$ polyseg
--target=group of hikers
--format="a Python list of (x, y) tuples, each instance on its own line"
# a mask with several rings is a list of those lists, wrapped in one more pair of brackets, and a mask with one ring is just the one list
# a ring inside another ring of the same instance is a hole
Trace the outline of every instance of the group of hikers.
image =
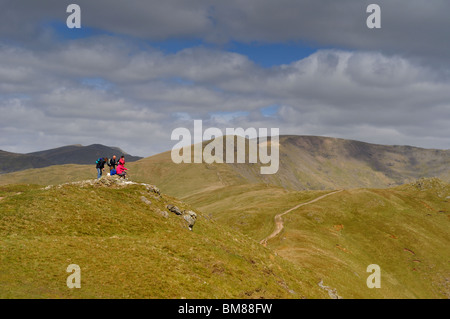
[(117, 160), (115, 154), (109, 161), (107, 157), (102, 157), (98, 159), (97, 158), (96, 165), (97, 170), (98, 176), (97, 174), (97, 179), (101, 178), (104, 170), (105, 164), (109, 166), (110, 170), (110, 175), (118, 175), (119, 177), (126, 178), (127, 173), (126, 172), (127, 168), (125, 168), (125, 159), (123, 155), (119, 160)]

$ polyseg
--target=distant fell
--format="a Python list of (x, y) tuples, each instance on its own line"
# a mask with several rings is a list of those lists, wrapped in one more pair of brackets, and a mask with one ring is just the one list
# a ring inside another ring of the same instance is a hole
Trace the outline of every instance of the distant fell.
[(14, 153), (0, 150), (0, 174), (6, 173), (33, 168), (40, 168), (52, 165), (52, 163), (48, 160), (39, 156), (23, 154)]
[[(158, 154), (127, 165), (130, 175), (136, 181), (156, 183), (165, 193), (182, 198), (233, 185), (248, 185), (261, 184), (277, 186), (291, 190), (321, 190), (363, 188), (385, 188), (410, 183), (420, 178), (436, 177), (446, 182), (450, 182), (450, 150), (427, 149), (409, 146), (378, 145), (359, 141), (328, 137), (287, 135), (279, 137), (279, 169), (276, 174), (268, 175), (261, 174), (261, 163), (231, 163), (227, 164), (187, 163), (176, 164), (172, 160), (170, 151)], [(96, 173), (92, 165), (92, 158), (99, 157), (95, 153), (89, 156), (89, 166), (80, 166), (76, 168), (76, 173), (64, 166), (29, 170), (3, 175), (0, 184), (29, 183), (47, 184), (65, 182), (84, 179)], [(131, 162), (132, 157), (126, 154), (127, 162)], [(103, 152), (103, 155), (109, 157), (111, 153)], [(204, 141), (203, 148), (209, 143)]]
[[(445, 181), (450, 181), (450, 150), (428, 149), (409, 146), (373, 144), (359, 141), (336, 138), (312, 136), (281, 136), (280, 141), (280, 171), (275, 175), (265, 177), (268, 183), (273, 183), (295, 189), (323, 189), (373, 187), (388, 187), (408, 183), (420, 178), (438, 177)], [(246, 170), (242, 167), (235, 167), (242, 175)]]
[(143, 157), (133, 156), (117, 147), (112, 147), (99, 144), (95, 144), (84, 146), (78, 144), (76, 145), (70, 145), (26, 154), (22, 154), (0, 151), (0, 173), (8, 173), (33, 168), (41, 168), (53, 165), (76, 164), (93, 164), (98, 157), (106, 157), (111, 158), (114, 154), (119, 158), (123, 155), (126, 157), (126, 162), (135, 162)]
[[(264, 175), (260, 173), (261, 163), (202, 164), (174, 164), (171, 159), (171, 152), (166, 152), (146, 158), (132, 165), (133, 172), (144, 181), (149, 178), (170, 194), (183, 197), (197, 193), (230, 185), (247, 184), (262, 184), (280, 186), (286, 189), (297, 190), (317, 190), (349, 188), (384, 188), (412, 182), (420, 178), (438, 177), (446, 182), (450, 182), (450, 150), (427, 149), (409, 146), (382, 145), (337, 138), (314, 136), (301, 136), (288, 135), (279, 137), (279, 169), (276, 174)], [(183, 183), (177, 181), (183, 179)]]
[(32, 155), (41, 157), (46, 159), (57, 165), (66, 164), (91, 164), (99, 157), (106, 157), (110, 158), (114, 155), (120, 158), (122, 155), (126, 156), (127, 162), (135, 162), (143, 157), (133, 156), (117, 147), (112, 147), (99, 144), (93, 144), (88, 146), (72, 145), (36, 152), (26, 154), (28, 155)]

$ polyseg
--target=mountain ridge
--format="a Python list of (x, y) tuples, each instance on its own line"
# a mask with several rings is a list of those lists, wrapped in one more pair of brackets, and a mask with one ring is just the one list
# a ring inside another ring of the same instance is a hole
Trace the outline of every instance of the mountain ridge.
[(35, 152), (22, 154), (3, 151), (0, 150), (0, 174), (13, 172), (33, 168), (41, 168), (54, 165), (75, 164), (91, 164), (99, 157), (106, 157), (111, 158), (113, 154), (119, 157), (122, 155), (126, 156), (127, 162), (137, 161), (143, 157), (133, 156), (127, 153), (118, 147), (112, 147), (99, 144), (94, 144), (83, 146), (80, 144), (74, 144)]
[[(171, 160), (171, 150), (132, 162), (127, 158), (130, 177), (143, 182), (157, 183), (166, 193), (179, 197), (184, 197), (207, 190), (221, 188), (230, 185), (257, 184), (273, 185), (293, 190), (320, 190), (362, 188), (384, 188), (408, 183), (423, 177), (436, 177), (450, 183), (450, 150), (426, 149), (411, 146), (385, 145), (328, 137), (284, 135), (279, 137), (280, 163), (278, 173), (271, 175), (260, 175), (260, 163), (229, 164), (207, 163), (190, 164), (186, 163), (176, 164)], [(49, 167), (2, 175), (0, 184), (17, 183), (36, 183), (41, 184), (58, 183), (89, 178), (95, 171), (90, 160), (89, 166)], [(203, 141), (203, 148), (209, 143)]]
[[(293, 190), (321, 190), (359, 188), (384, 188), (408, 183), (423, 177), (437, 177), (450, 183), (450, 173), (448, 169), (450, 162), (450, 150), (425, 149), (408, 146), (392, 146), (335, 138), (312, 136), (283, 135), (279, 137), (279, 161), (279, 169), (276, 174), (268, 175), (260, 174), (261, 163), (200, 164), (172, 163), (170, 151), (145, 158), (130, 166), (135, 175), (142, 179), (150, 178), (164, 190), (176, 196), (183, 197), (209, 189), (241, 184), (260, 184), (273, 185)], [(192, 180), (192, 183), (186, 186), (186, 182)], [(208, 143), (204, 141), (203, 148)], [(178, 180), (184, 183), (176, 183)]]

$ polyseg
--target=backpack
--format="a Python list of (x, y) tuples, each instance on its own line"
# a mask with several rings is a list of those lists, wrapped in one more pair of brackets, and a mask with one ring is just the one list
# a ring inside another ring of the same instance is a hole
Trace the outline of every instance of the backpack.
[(99, 158), (96, 160), (96, 164), (98, 164), (102, 162), (103, 160), (103, 158)]

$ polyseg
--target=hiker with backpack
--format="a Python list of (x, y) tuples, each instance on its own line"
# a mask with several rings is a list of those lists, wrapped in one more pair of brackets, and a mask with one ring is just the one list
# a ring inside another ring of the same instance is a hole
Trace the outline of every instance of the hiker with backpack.
[(97, 173), (98, 171), (97, 179), (101, 178), (102, 177), (102, 173), (104, 170), (104, 166), (106, 162), (107, 164), (108, 158), (104, 158), (100, 157), (102, 158), (97, 159), (96, 163)]

